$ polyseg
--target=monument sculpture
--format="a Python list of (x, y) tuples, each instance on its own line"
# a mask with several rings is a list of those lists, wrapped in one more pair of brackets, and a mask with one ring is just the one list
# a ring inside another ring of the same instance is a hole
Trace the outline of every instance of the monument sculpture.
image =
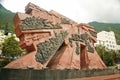
[(47, 11), (31, 3), (30, 3), (26, 6), (25, 11), (25, 13), (16, 13), (15, 18), (14, 16), (15, 32), (17, 36), (20, 40), (20, 47), (24, 49), (26, 49), (27, 53), (25, 55), (18, 59), (12, 62), (5, 66), (5, 68), (9, 68), (24, 69), (31, 67), (35, 69), (45, 69), (43, 68), (52, 69), (91, 69), (98, 68), (103, 69), (101, 68), (106, 68), (105, 64), (103, 62), (100, 58), (95, 49), (94, 44), (96, 41), (96, 32), (93, 27), (87, 24), (82, 24), (84, 23), (79, 24), (72, 20), (52, 10), (51, 11)]

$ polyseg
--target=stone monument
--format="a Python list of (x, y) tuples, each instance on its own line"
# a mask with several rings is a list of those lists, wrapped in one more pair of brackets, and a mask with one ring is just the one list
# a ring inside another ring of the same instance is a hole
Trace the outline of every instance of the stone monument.
[(93, 27), (87, 24), (82, 24), (84, 23), (79, 24), (72, 20), (52, 10), (51, 11), (47, 11), (31, 3), (30, 3), (26, 6), (25, 11), (25, 13), (16, 13), (15, 18), (14, 16), (15, 32), (17, 36), (20, 40), (20, 44), (19, 42), (21, 48), (26, 49), (27, 53), (25, 55), (14, 61), (13, 61), (4, 67), (7, 68), (24, 69), (28, 68), (41, 69), (47, 68), (48, 69), (88, 69), (100, 68), (98, 69), (106, 68), (105, 64), (103, 62), (97, 53), (95, 49), (94, 44), (96, 41), (96, 36), (97, 32), (95, 31)]

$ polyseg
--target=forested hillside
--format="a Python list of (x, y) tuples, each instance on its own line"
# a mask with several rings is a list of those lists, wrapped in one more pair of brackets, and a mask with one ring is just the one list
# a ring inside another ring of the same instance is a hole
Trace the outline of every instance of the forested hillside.
[(120, 24), (116, 23), (108, 23), (94, 22), (90, 22), (89, 24), (95, 28), (97, 32), (99, 32), (103, 30), (108, 31), (114, 31), (116, 37), (117, 43), (118, 44), (120, 45)]
[(10, 30), (8, 31), (13, 32), (13, 18), (15, 14), (16, 13), (13, 13), (10, 11), (6, 9), (0, 4), (0, 29)]

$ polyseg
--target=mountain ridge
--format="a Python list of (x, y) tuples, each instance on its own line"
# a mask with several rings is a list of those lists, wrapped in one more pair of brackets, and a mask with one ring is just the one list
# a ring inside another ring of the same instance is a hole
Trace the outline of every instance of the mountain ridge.
[(14, 26), (13, 23), (13, 18), (15, 14), (16, 13), (11, 12), (11, 11), (6, 9), (1, 3), (0, 5), (0, 29), (6, 29), (10, 31), (10, 32), (14, 32), (13, 27)]
[(96, 21), (90, 21), (92, 22), (88, 22), (88, 24), (91, 23), (100, 23), (111, 24), (119, 24), (120, 26), (120, 23), (114, 23), (116, 22), (111, 23), (113, 22), (108, 22)]
[(93, 22), (89, 22), (88, 24), (94, 27), (97, 32), (104, 31), (102, 30), (109, 31), (113, 31), (115, 34), (117, 44), (119, 44), (120, 46), (120, 35), (119, 37), (120, 33), (120, 23), (106, 23), (94, 21)]

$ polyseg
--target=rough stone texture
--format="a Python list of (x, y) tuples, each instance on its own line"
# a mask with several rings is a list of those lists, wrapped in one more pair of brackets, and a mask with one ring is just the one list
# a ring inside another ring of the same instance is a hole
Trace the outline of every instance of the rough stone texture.
[[(96, 42), (96, 32), (93, 27), (87, 24), (82, 24), (84, 23), (79, 24), (68, 18), (52, 10), (53, 11), (47, 11), (31, 3), (29, 3), (26, 7), (26, 13), (16, 13), (15, 18), (14, 16), (15, 28), (15, 32), (17, 36), (20, 40), (20, 47), (27, 50), (27, 54), (24, 56), (12, 62), (6, 66), (4, 67), (7, 68), (20, 68), (24, 69), (29, 67), (29, 66), (34, 68), (37, 69), (49, 68), (50, 69), (89, 69), (98, 68), (102, 69), (107, 67), (105, 65), (98, 55), (94, 47), (94, 43)], [(66, 32), (67, 34), (66, 36), (65, 33), (62, 33), (60, 32)], [(57, 28), (53, 25), (56, 25), (57, 23)]]
[[(35, 60), (35, 55), (36, 51), (33, 52), (28, 54), (16, 60), (9, 64), (10, 65), (5, 66), (5, 68), (10, 68), (8, 67), (12, 68), (23, 69), (30, 68), (34, 67), (36, 69), (40, 69), (44, 66)], [(13, 66), (13, 64), (14, 64), (14, 65)], [(26, 67), (26, 65), (27, 65), (27, 66)]]

